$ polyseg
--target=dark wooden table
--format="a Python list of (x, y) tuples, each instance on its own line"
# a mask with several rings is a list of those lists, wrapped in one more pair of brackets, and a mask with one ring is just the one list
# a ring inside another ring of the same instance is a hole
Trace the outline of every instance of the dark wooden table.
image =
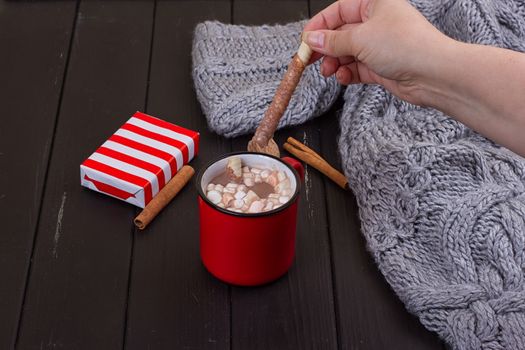
[[(259, 288), (230, 287), (207, 274), (200, 261), (196, 191), (189, 185), (144, 233), (136, 231), (131, 222), (138, 210), (130, 205), (79, 187), (79, 164), (137, 109), (201, 132), (201, 154), (191, 164), (196, 168), (222, 153), (244, 149), (248, 138), (227, 140), (209, 132), (194, 93), (191, 77), (191, 33), (197, 22), (210, 19), (239, 24), (281, 23), (306, 18), (326, 6), (329, 1), (302, 0), (260, 1), (1, 1), (0, 6), (0, 214), (0, 349), (376, 349), (444, 349), (443, 343), (409, 314), (382, 277), (368, 253), (360, 230), (356, 200), (312, 169), (308, 169), (300, 205), (296, 260), (288, 274), (276, 282)], [(326, 115), (303, 126), (277, 133), (279, 144), (289, 134), (309, 144), (331, 162), (339, 165), (336, 145), (338, 104)]]

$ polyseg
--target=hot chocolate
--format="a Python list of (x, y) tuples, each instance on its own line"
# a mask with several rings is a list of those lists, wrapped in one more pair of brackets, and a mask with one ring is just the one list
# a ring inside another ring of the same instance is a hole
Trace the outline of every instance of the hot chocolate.
[(291, 187), (290, 180), (285, 172), (277, 170), (260, 167), (254, 167), (242, 166), (241, 162), (239, 157), (231, 157), (224, 172), (213, 178), (206, 188), (207, 197), (211, 202), (220, 207), (232, 211), (242, 213), (259, 213), (272, 210), (278, 208), (290, 200), (293, 193)]

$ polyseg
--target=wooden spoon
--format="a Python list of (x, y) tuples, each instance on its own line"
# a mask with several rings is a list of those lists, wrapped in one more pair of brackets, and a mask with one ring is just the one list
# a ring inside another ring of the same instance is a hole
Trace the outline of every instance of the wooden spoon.
[(302, 41), (298, 51), (294, 56), (279, 86), (278, 87), (271, 103), (259, 125), (253, 137), (249, 143), (247, 149), (252, 152), (260, 152), (265, 153), (279, 157), (280, 155), (279, 148), (273, 139), (274, 134), (281, 118), (285, 112), (292, 95), (295, 90), (304, 71), (310, 59), (312, 52), (311, 48)]

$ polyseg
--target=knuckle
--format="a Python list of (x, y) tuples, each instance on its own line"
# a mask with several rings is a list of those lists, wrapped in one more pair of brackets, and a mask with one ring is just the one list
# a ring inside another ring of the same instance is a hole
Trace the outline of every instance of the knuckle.
[(338, 52), (340, 50), (338, 46), (338, 41), (337, 37), (338, 37), (337, 33), (333, 32), (332, 32), (327, 35), (327, 43), (326, 47), (331, 54), (337, 56)]

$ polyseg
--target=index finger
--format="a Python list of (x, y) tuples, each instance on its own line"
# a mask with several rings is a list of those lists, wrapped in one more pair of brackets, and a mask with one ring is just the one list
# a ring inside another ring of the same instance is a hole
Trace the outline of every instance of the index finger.
[(361, 7), (368, 0), (341, 0), (333, 3), (317, 14), (308, 21), (304, 28), (304, 31), (308, 31), (324, 29), (333, 30), (345, 24), (356, 23), (362, 22)]

